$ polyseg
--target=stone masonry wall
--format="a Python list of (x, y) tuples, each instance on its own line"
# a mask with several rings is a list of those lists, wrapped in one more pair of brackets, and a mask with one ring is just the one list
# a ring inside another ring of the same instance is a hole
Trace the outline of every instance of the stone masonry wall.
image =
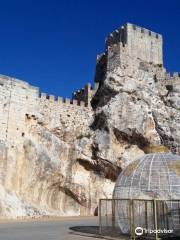
[[(72, 136), (74, 132), (75, 133), (79, 132), (81, 134), (85, 134), (89, 125), (89, 121), (92, 116), (92, 111), (90, 107), (85, 106), (85, 102), (81, 102), (79, 106), (75, 100), (71, 103), (69, 99), (66, 99), (64, 103), (60, 98), (58, 102), (53, 99), (48, 99), (42, 96), (39, 100), (39, 112), (38, 110), (39, 122), (40, 124), (45, 126), (53, 131), (59, 130), (57, 129), (62, 129), (61, 133), (64, 132), (70, 132)], [(78, 137), (77, 134), (76, 137)]]
[(0, 130), (0, 140), (2, 140), (12, 144), (16, 143), (17, 144), (22, 142), (21, 140), (23, 136), (26, 129), (25, 120), (25, 115), (28, 111), (29, 114), (34, 114), (34, 112), (37, 112), (38, 100), (39, 102), (38, 96), (39, 92), (37, 88), (30, 86), (28, 83), (8, 77), (2, 76), (0, 78)]
[(39, 97), (39, 89), (31, 86), (27, 83), (23, 81), (17, 80), (9, 77), (1, 76), (0, 79), (0, 130), (1, 128), (0, 140), (6, 141), (12, 145), (15, 143), (22, 143), (23, 138), (27, 132), (27, 121), (31, 118), (38, 119), (39, 123), (49, 125), (54, 129), (58, 123), (64, 124), (64, 127), (82, 128), (87, 125), (88, 114), (91, 114), (91, 110), (90, 107), (86, 107), (84, 102), (81, 102), (79, 106), (76, 100), (72, 102), (68, 99), (63, 100), (59, 97), (56, 101), (55, 97), (51, 96), (48, 98), (45, 94), (41, 94), (41, 97)]
[(142, 60), (142, 61), (151, 62), (155, 64), (163, 64), (163, 60), (162, 43), (162, 37), (161, 35), (148, 30), (147, 29), (138, 27), (132, 24), (127, 23), (126, 27), (127, 37), (127, 43), (129, 50), (129, 54), (138, 58)]
[(106, 40), (106, 48), (113, 45), (118, 43), (122, 43), (124, 45), (122, 46), (127, 45), (129, 55), (142, 61), (148, 62), (152, 62), (154, 64), (163, 64), (163, 51), (162, 47), (163, 43), (162, 37), (161, 35), (144, 28), (142, 28), (133, 24), (128, 23), (121, 27), (121, 28), (117, 29), (108, 36)]

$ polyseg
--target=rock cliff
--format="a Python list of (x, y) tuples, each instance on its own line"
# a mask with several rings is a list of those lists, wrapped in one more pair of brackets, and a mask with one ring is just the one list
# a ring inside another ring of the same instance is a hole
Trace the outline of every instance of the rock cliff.
[[(128, 24), (113, 32), (107, 40), (106, 51), (97, 58), (97, 63), (95, 80), (98, 84), (96, 91), (76, 94), (72, 101), (59, 99), (43, 94), (39, 94), (39, 90), (22, 81), (2, 76), (0, 80), (0, 213), (1, 217), (31, 217), (47, 215), (82, 215), (97, 214), (99, 198), (111, 198), (115, 182), (122, 169), (135, 159), (159, 147), (178, 154), (180, 142), (180, 78), (178, 74), (168, 75), (163, 65), (161, 56), (162, 36), (130, 24)], [(129, 39), (134, 38), (134, 45), (130, 44)], [(140, 44), (139, 50), (135, 51)]]

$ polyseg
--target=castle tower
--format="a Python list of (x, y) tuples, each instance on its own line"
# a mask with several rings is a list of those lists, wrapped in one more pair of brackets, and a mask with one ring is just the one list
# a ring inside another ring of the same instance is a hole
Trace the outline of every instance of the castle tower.
[(163, 44), (162, 35), (156, 33), (151, 31), (144, 28), (139, 27), (133, 24), (128, 23), (111, 33), (107, 38), (106, 43), (106, 47), (111, 46), (115, 44), (121, 43), (128, 48), (128, 54), (134, 58), (137, 58), (143, 61), (155, 64), (163, 64), (163, 51), (162, 46)]
[(97, 62), (95, 80), (97, 82), (102, 82), (105, 75), (108, 70), (112, 70), (116, 67), (121, 66), (121, 63), (126, 61), (127, 54), (131, 59), (136, 59), (141, 62), (151, 63), (155, 65), (163, 65), (163, 40), (161, 35), (159, 34), (133, 24), (127, 23), (114, 31), (110, 34), (108, 36), (106, 40), (106, 51), (102, 54), (97, 57)]

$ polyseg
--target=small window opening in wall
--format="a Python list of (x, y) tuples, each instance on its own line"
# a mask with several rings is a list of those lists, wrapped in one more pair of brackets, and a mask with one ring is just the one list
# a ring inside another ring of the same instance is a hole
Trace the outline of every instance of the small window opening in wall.
[(24, 137), (25, 133), (23, 131), (22, 133), (22, 137)]

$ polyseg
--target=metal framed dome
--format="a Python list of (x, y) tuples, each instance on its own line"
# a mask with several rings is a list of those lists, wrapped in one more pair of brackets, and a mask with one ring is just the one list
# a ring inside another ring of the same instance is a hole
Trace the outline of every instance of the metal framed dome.
[(139, 159), (134, 161), (130, 164), (122, 171), (117, 180), (115, 186), (113, 194), (113, 198), (119, 199), (130, 198), (141, 198), (150, 199), (154, 198), (167, 199), (180, 199), (180, 156), (169, 153), (157, 153), (155, 154), (148, 154)]
[[(115, 186), (113, 194), (113, 199), (121, 199), (121, 201), (117, 201), (115, 209), (115, 214), (116, 220), (120, 228), (123, 233), (128, 233), (131, 228), (131, 222), (129, 216), (129, 201), (126, 199), (132, 199), (134, 203), (133, 209), (133, 213), (134, 223), (136, 227), (140, 226), (144, 226), (144, 215), (147, 215), (146, 219), (150, 228), (153, 228), (153, 222), (152, 201), (154, 199), (164, 200), (163, 205), (163, 209), (161, 209), (161, 206), (158, 206), (159, 216), (159, 223), (163, 222), (167, 217), (169, 224), (168, 226), (172, 228), (175, 232), (177, 229), (179, 234), (180, 225), (179, 218), (177, 222), (177, 210), (179, 214), (180, 208), (179, 203), (174, 202), (175, 199), (180, 200), (180, 156), (169, 153), (156, 153), (154, 154), (149, 154), (145, 155), (141, 158), (134, 161), (130, 164), (122, 171), (117, 180)], [(146, 211), (143, 204), (146, 203)], [(166, 208), (166, 212), (164, 215), (164, 208)], [(159, 205), (162, 203), (159, 201)]]

